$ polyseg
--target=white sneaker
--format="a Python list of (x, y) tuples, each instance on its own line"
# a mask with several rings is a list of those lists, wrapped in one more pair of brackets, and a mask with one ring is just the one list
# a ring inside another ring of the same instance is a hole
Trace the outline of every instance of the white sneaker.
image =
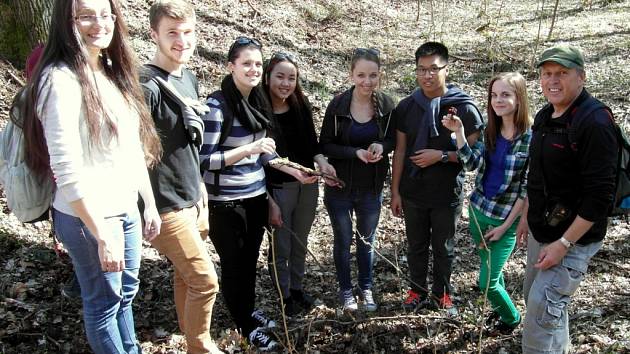
[(259, 327), (266, 328), (272, 328), (276, 327), (276, 322), (266, 317), (262, 311), (263, 310), (257, 309), (251, 314), (251, 316), (257, 323), (258, 328)]
[(343, 311), (353, 312), (358, 310), (358, 306), (356, 301), (351, 291), (347, 293), (343, 294)]
[(371, 312), (376, 311), (378, 307), (373, 298), (373, 295), (371, 290), (362, 290), (361, 294), (364, 308), (366, 311)]
[(250, 333), (248, 337), (250, 344), (256, 347), (260, 351), (266, 351), (271, 350), (277, 347), (278, 343), (271, 338), (268, 334), (264, 332), (264, 328), (259, 327), (255, 329)]

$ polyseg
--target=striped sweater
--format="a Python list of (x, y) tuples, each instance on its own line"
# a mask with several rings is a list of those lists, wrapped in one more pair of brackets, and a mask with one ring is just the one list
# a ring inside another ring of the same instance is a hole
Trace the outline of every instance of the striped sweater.
[(263, 165), (277, 156), (265, 154), (253, 154), (244, 158), (229, 167), (225, 165), (224, 153), (234, 148), (248, 144), (266, 137), (266, 130), (254, 133), (241, 126), (239, 119), (233, 119), (233, 125), (228, 137), (220, 144), (221, 127), (223, 123), (223, 111), (228, 108), (221, 105), (219, 101), (211, 97), (206, 102), (211, 110), (203, 117), (204, 123), (204, 140), (200, 152), (200, 163), (203, 168), (203, 178), (208, 191), (210, 201), (229, 201), (254, 197), (267, 192)]

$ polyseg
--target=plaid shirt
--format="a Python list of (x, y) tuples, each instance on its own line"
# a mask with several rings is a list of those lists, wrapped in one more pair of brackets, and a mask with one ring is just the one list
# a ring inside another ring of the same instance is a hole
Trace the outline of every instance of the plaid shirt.
[(505, 158), (505, 168), (503, 181), (496, 195), (490, 199), (486, 199), (483, 189), (483, 180), (486, 168), (485, 160), (488, 158), (484, 144), (481, 138), (474, 144), (472, 148), (467, 144), (457, 151), (457, 155), (463, 166), (468, 172), (479, 168), (475, 183), (475, 188), (470, 197), (470, 202), (485, 215), (492, 218), (505, 219), (511, 211), (517, 199), (524, 199), (526, 195), (527, 176), (526, 172), (529, 155), (528, 151), (531, 138), (531, 130), (528, 130), (520, 136), (516, 138)]

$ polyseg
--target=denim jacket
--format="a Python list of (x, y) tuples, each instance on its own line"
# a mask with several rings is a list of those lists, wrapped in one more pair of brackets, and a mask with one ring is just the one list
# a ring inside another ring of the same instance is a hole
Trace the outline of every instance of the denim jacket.
[[(352, 170), (353, 164), (361, 162), (356, 155), (357, 148), (350, 145), (349, 134), (350, 128), (354, 122), (350, 114), (350, 107), (354, 86), (335, 97), (329, 104), (326, 111), (320, 135), (320, 143), (323, 152), (336, 170), (337, 176), (347, 184), (342, 192), (349, 192), (353, 187)], [(378, 110), (376, 121), (379, 130), (377, 143), (383, 144), (383, 158), (376, 163), (376, 169), (375, 180), (373, 185), (375, 193), (381, 193), (390, 164), (388, 154), (394, 150), (395, 144), (395, 129), (394, 122), (391, 118), (395, 104), (392, 98), (380, 92), (377, 92)]]

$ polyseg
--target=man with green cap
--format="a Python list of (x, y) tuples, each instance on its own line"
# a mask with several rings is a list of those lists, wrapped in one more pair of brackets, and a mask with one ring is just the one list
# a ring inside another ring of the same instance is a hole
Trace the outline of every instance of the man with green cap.
[[(618, 147), (613, 117), (609, 108), (589, 94), (584, 87), (585, 80), (584, 59), (579, 49), (569, 45), (559, 45), (543, 51), (538, 64), (542, 92), (549, 102), (536, 114), (530, 148), (530, 162), (527, 204), (517, 230), (518, 244), (528, 244), (526, 276), (523, 289), (527, 308), (523, 330), (522, 347), (523, 353), (567, 353), (570, 345), (567, 309), (572, 297), (585, 275), (591, 258), (601, 247), (607, 229), (607, 215), (613, 202)], [(528, 238), (528, 225), (531, 233)]]

